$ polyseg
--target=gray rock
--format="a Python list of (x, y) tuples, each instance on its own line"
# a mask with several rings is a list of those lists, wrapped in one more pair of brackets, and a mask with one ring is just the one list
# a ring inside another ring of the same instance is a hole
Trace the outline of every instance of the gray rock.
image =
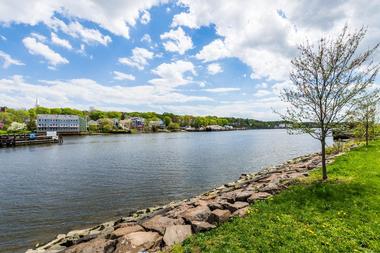
[(240, 217), (244, 217), (248, 214), (249, 210), (249, 207), (245, 207), (237, 210), (233, 213), (232, 214), (233, 217), (237, 217), (236, 216)]
[(142, 231), (144, 231), (143, 227), (139, 225), (135, 224), (131, 225), (127, 225), (121, 226), (112, 232), (111, 237), (112, 238), (117, 238), (126, 235), (130, 233)]
[(248, 203), (253, 203), (257, 200), (260, 200), (265, 199), (273, 195), (269, 194), (271, 193), (263, 192), (256, 192), (252, 194), (247, 200)]
[(247, 201), (247, 200), (253, 193), (253, 191), (243, 191), (239, 193), (238, 193), (235, 198), (236, 201)]
[(247, 202), (241, 202), (240, 201), (233, 203), (234, 204), (228, 203), (224, 204), (224, 207), (230, 211), (232, 213), (239, 209), (246, 207), (249, 205)]
[(165, 234), (163, 238), (164, 241), (167, 246), (171, 246), (177, 243), (181, 243), (192, 234), (191, 227), (190, 225), (174, 225), (166, 228)]
[(182, 217), (189, 222), (196, 221), (207, 221), (207, 220), (211, 213), (211, 210), (206, 206), (202, 206), (204, 205), (189, 209), (183, 213), (182, 212)]
[(158, 249), (160, 245), (162, 240), (162, 236), (158, 235), (160, 234), (156, 232), (135, 232), (126, 235), (120, 238), (119, 237), (118, 243), (116, 249), (114, 253), (135, 253), (144, 251), (152, 249), (152, 251)]
[(156, 231), (163, 235), (165, 232), (166, 227), (174, 225), (180, 225), (184, 224), (183, 220), (181, 219), (174, 219), (159, 215), (157, 215), (146, 221), (141, 224), (145, 229), (150, 230)]
[(211, 209), (209, 210), (222, 209), (223, 209), (223, 207), (220, 203), (216, 202), (211, 202), (210, 204), (209, 202), (207, 206)]
[(207, 231), (216, 227), (216, 226), (207, 222), (201, 221), (192, 221), (191, 223), (194, 233), (197, 233)]
[(208, 219), (208, 222), (212, 224), (216, 224), (225, 222), (226, 221), (230, 218), (231, 214), (232, 213), (228, 210), (226, 210), (216, 209), (212, 211)]
[(110, 253), (114, 251), (116, 245), (116, 241), (112, 240), (100, 239), (96, 239), (91, 241), (72, 246), (65, 251), (65, 253)]

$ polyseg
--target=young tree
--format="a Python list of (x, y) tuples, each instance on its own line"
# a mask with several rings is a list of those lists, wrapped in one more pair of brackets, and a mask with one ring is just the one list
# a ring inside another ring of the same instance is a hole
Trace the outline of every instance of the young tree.
[(376, 114), (376, 108), (379, 102), (380, 98), (379, 90), (375, 90), (360, 98), (355, 104), (355, 108), (353, 111), (353, 115), (356, 121), (363, 127), (366, 144), (367, 147), (368, 145), (370, 134), (370, 127), (374, 127)]
[(307, 133), (320, 141), (322, 154), (322, 175), (324, 180), (327, 180), (326, 159), (326, 138), (336, 124), (343, 122), (349, 114), (352, 108), (352, 101), (363, 93), (374, 81), (379, 69), (379, 65), (373, 63), (371, 58), (378, 47), (379, 44), (361, 53), (356, 52), (366, 33), (366, 29), (362, 28), (354, 32), (349, 32), (346, 25), (343, 30), (336, 39), (330, 39), (322, 38), (315, 46), (308, 43), (302, 44), (298, 47), (299, 51), (299, 55), (291, 61), (292, 69), (290, 75), (290, 79), (293, 83), (292, 87), (283, 90), (281, 94), (281, 100), (285, 102), (289, 105), (284, 114), (281, 114), (283, 120), (291, 123), (292, 129)]

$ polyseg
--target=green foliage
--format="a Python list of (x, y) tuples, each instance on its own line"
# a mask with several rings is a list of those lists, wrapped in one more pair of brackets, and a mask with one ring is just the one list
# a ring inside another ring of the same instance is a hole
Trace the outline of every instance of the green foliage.
[(173, 122), (169, 124), (168, 129), (171, 130), (179, 130), (180, 129), (180, 125), (177, 123), (173, 123)]
[(98, 129), (98, 125), (93, 124), (89, 124), (88, 126), (88, 130), (91, 132), (96, 132), (100, 129)]
[(270, 199), (256, 203), (251, 206), (249, 215), (245, 218), (236, 218), (209, 232), (197, 234), (186, 240), (183, 246), (176, 245), (172, 252), (380, 252), (380, 155), (380, 141), (374, 141), (368, 148), (364, 147), (359, 148), (337, 158), (335, 162), (328, 166), (330, 179), (324, 182), (318, 181), (320, 172), (314, 171), (311, 176)]
[(102, 118), (104, 119), (99, 119), (98, 124), (99, 122), (99, 130), (102, 132), (107, 133), (112, 131), (114, 127), (114, 124), (112, 120), (107, 118)]
[(164, 117), (164, 122), (167, 127), (169, 127), (169, 126), (172, 122), (172, 121), (171, 117), (167, 116)]

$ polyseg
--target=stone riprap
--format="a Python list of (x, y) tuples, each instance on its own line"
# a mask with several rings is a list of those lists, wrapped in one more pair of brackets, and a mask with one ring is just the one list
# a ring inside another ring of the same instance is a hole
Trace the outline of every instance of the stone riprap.
[[(237, 181), (223, 185), (201, 195), (185, 200), (170, 203), (164, 206), (157, 207), (140, 210), (129, 217), (123, 217), (117, 220), (104, 223), (91, 228), (72, 231), (66, 234), (60, 234), (52, 241), (44, 245), (36, 245), (36, 249), (29, 249), (26, 253), (50, 253), (67, 252), (74, 253), (97, 252), (101, 253), (136, 252), (155, 252), (166, 249), (176, 243), (180, 243), (193, 233), (203, 232), (212, 229), (233, 217), (244, 217), (249, 211), (248, 205), (267, 198), (285, 189), (297, 178), (307, 177), (310, 170), (320, 166), (321, 162), (320, 154), (315, 153), (290, 160), (280, 165), (264, 169), (256, 173), (248, 174), (242, 174)], [(334, 159), (336, 155), (327, 157), (330, 162)]]

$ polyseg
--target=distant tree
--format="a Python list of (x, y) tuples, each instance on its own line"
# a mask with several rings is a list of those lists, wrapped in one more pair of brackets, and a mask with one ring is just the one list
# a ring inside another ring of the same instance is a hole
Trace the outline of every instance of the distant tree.
[(112, 131), (114, 127), (114, 124), (112, 120), (108, 118), (102, 118), (104, 119), (99, 119), (99, 128), (101, 132), (106, 132), (104, 133)]
[[(293, 129), (309, 134), (321, 142), (322, 158), (322, 176), (325, 181), (327, 179), (326, 160), (326, 137), (335, 125), (346, 120), (347, 117), (352, 109), (352, 103), (354, 99), (363, 94), (367, 87), (373, 83), (379, 70), (379, 64), (373, 64), (371, 59), (379, 44), (359, 54), (357, 50), (366, 33), (366, 29), (362, 28), (352, 33), (349, 32), (346, 25), (343, 30), (336, 39), (329, 39), (323, 38), (314, 46), (308, 43), (299, 46), (299, 55), (291, 61), (292, 69), (290, 76), (293, 86), (282, 91), (281, 99), (289, 105), (285, 113), (281, 115), (283, 120), (290, 122)], [(306, 122), (312, 122), (316, 124), (306, 124)]]
[(179, 123), (173, 123), (173, 122), (169, 124), (168, 129), (171, 130), (176, 130), (180, 129), (180, 127)]
[(104, 112), (97, 110), (93, 110), (95, 111), (91, 111), (89, 114), (89, 118), (92, 120), (96, 120), (95, 121), (99, 119), (104, 118)]
[(359, 124), (359, 128), (363, 129), (365, 139), (366, 143), (366, 146), (368, 146), (370, 136), (371, 136), (370, 132), (370, 128), (374, 129), (376, 118), (375, 120), (377, 106), (379, 102), (380, 98), (379, 90), (374, 90), (357, 100), (353, 113), (354, 118)]
[(170, 116), (165, 116), (163, 121), (164, 121), (165, 124), (168, 128), (169, 126), (172, 122), (172, 120)]
[(25, 123), (13, 122), (12, 122), (10, 126), (9, 126), (7, 130), (10, 132), (20, 132), (24, 130), (26, 130), (26, 125)]
[(39, 106), (37, 108), (36, 106), (35, 112), (36, 110), (36, 114), (50, 114), (50, 109), (48, 108), (43, 107)]
[(51, 108), (50, 111), (51, 114), (62, 114), (62, 109), (60, 108)]
[(122, 114), (121, 112), (113, 111), (108, 111), (110, 112), (105, 112), (105, 117), (110, 118), (122, 119), (121, 118)]

